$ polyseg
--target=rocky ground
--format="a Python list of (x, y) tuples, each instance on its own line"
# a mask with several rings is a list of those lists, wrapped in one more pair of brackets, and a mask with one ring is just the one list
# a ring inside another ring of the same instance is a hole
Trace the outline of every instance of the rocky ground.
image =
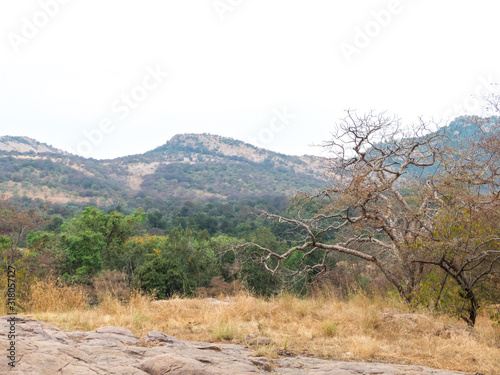
[(86, 375), (97, 374), (151, 375), (180, 374), (184, 375), (207, 374), (272, 374), (295, 375), (304, 374), (319, 375), (324, 374), (353, 375), (369, 374), (406, 375), (440, 375), (465, 374), (458, 372), (432, 369), (428, 367), (371, 363), (333, 361), (301, 357), (290, 357), (272, 361), (261, 357), (254, 357), (252, 350), (239, 345), (181, 341), (160, 332), (151, 332), (145, 337), (140, 339), (127, 329), (116, 327), (103, 327), (91, 332), (66, 332), (49, 323), (18, 317), (15, 323), (16, 336), (15, 347), (15, 368), (10, 367), (8, 357), (10, 344), (8, 338), (10, 323), (7, 317), (0, 317), (0, 324), (0, 370), (1, 374), (37, 375), (48, 374)]

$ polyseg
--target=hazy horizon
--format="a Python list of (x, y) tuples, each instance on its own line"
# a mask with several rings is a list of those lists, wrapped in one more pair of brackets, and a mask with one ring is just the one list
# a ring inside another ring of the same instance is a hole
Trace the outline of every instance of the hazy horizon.
[(210, 133), (232, 138), (287, 155), (321, 154), (321, 149), (310, 146), (329, 139), (334, 123), (344, 116), (347, 109), (386, 111), (401, 117), (405, 123), (416, 122), (419, 116), (445, 123), (456, 116), (483, 113), (480, 98), (493, 92), (500, 60), (489, 36), (500, 30), (496, 15), (500, 5), (486, 1), (474, 2), (445, 0), (440, 2), (402, 0), (349, 2), (278, 0), (273, 2), (228, 0), (177, 2), (154, 0), (143, 3), (128, 0), (120, 1), (21, 0), (0, 4), (0, 33), (4, 34), (0, 47), (0, 134), (29, 137), (79, 155), (101, 159), (140, 153), (158, 146), (180, 133)]

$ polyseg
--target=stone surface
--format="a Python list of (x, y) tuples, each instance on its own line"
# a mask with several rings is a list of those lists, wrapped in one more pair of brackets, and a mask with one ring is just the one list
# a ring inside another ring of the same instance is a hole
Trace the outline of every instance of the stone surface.
[(144, 339), (145, 342), (150, 343), (158, 343), (156, 344), (163, 343), (169, 343), (178, 342), (178, 340), (174, 337), (170, 336), (158, 331), (150, 331)]
[[(252, 374), (313, 375), (333, 374), (344, 375), (373, 375), (377, 374), (396, 375), (456, 375), (465, 373), (431, 369), (426, 367), (372, 363), (330, 361), (312, 358), (293, 357), (270, 361), (264, 358), (253, 357), (253, 351), (240, 345), (182, 341), (161, 332), (151, 331), (142, 341), (145, 345), (130, 331), (119, 327), (102, 327), (93, 332), (66, 332), (50, 324), (26, 318), (17, 318), (16, 323), (16, 368), (9, 368), (7, 355), (0, 356), (0, 374), (29, 375), (59, 374), (66, 375), (147, 375), (181, 374), (186, 375)], [(7, 338), (9, 324), (6, 317), (0, 317), (0, 353), (7, 353), (10, 344)], [(149, 347), (152, 343), (158, 345)]]

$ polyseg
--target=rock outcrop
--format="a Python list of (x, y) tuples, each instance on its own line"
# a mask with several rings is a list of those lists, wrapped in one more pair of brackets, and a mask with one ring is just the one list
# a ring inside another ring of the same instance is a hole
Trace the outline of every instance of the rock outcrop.
[(318, 375), (327, 374), (349, 375), (353, 374), (420, 375), (456, 375), (465, 373), (432, 369), (427, 367), (371, 363), (333, 361), (302, 357), (285, 358), (274, 361), (253, 356), (253, 351), (240, 345), (182, 341), (161, 332), (153, 331), (141, 340), (127, 329), (116, 327), (103, 327), (91, 332), (66, 332), (51, 324), (18, 316), (15, 325), (16, 336), (15, 347), (16, 366), (12, 369), (7, 363), (11, 361), (7, 358), (10, 345), (7, 335), (9, 331), (8, 317), (1, 317), (0, 322), (0, 352), (3, 353), (0, 359), (0, 374), (35, 375), (53, 374), (72, 375), (113, 374), (134, 375), (176, 375), (269, 374), (297, 375), (302, 374)]

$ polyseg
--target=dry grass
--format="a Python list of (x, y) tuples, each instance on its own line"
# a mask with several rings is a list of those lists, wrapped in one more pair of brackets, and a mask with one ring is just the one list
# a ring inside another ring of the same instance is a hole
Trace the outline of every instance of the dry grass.
[(35, 282), (30, 289), (30, 298), (29, 307), (30, 311), (69, 312), (75, 310), (84, 310), (87, 306), (87, 297), (84, 289), (77, 286), (70, 286), (58, 287), (56, 281), (52, 280), (46, 282)]
[[(480, 318), (473, 334), (459, 331), (448, 333), (444, 330), (449, 325), (464, 326), (460, 321), (446, 317), (436, 317), (424, 312), (400, 318), (393, 318), (394, 313), (408, 313), (407, 307), (397, 299), (380, 298), (370, 299), (362, 295), (355, 295), (346, 302), (331, 295), (322, 295), (312, 298), (302, 299), (285, 294), (269, 299), (257, 298), (243, 292), (230, 299), (231, 304), (219, 305), (204, 299), (186, 299), (176, 298), (166, 301), (155, 301), (136, 292), (125, 304), (114, 297), (104, 298), (98, 306), (90, 307), (86, 304), (82, 291), (77, 288), (59, 288), (52, 282), (34, 284), (30, 316), (56, 325), (65, 330), (92, 330), (105, 325), (121, 326), (131, 330), (140, 338), (152, 330), (161, 331), (184, 340), (218, 342), (246, 343), (246, 337), (250, 334), (271, 338), (272, 343), (268, 345), (254, 346), (256, 354), (276, 358), (283, 349), (297, 354), (341, 360), (353, 360), (416, 364), (438, 368), (495, 375), (500, 367), (500, 328), (493, 328), (490, 320), (485, 316)], [(382, 314), (389, 309), (393, 314)]]

